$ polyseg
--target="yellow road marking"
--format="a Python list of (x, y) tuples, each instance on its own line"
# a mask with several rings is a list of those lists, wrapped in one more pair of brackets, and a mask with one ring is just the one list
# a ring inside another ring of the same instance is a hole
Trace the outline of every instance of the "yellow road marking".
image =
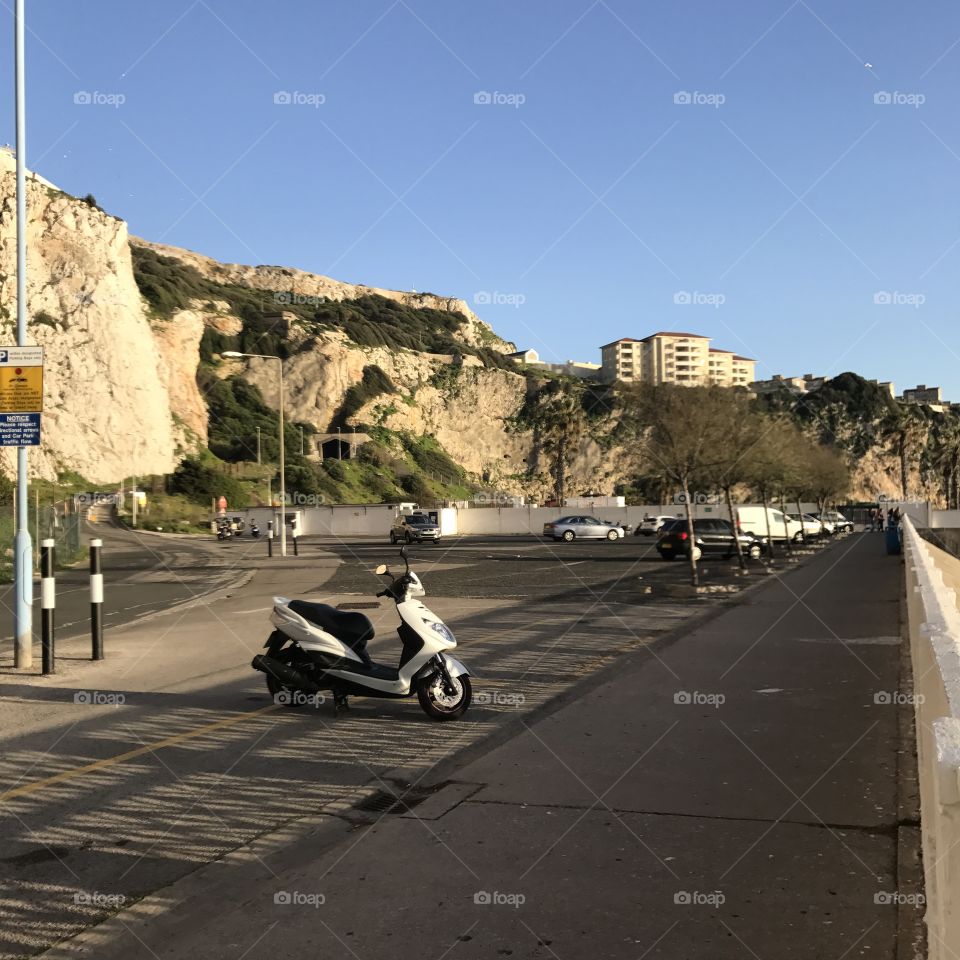
[(278, 705), (272, 704), (266, 707), (238, 715), (231, 716), (137, 748), (118, 755), (100, 760), (36, 781), (13, 788), (0, 794), (0, 802), (38, 792), (53, 784), (76, 778), (91, 772), (118, 764), (139, 756), (201, 736), (209, 732), (243, 722), (259, 715), (279, 709)]

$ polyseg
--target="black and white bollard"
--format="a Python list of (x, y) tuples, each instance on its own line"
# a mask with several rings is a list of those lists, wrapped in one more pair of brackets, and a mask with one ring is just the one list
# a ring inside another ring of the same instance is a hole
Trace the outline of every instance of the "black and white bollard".
[(272, 558), (273, 554), (273, 537), (274, 539), (273, 521), (269, 520), (267, 526), (267, 534), (268, 556)]
[(101, 556), (102, 540), (93, 538), (90, 542), (90, 572), (92, 660), (104, 660), (102, 607), (103, 601), (103, 580), (101, 564)]
[(294, 555), (298, 557), (298, 529), (296, 524), (293, 524), (291, 529)]
[(42, 625), (41, 641), (42, 657), (42, 675), (48, 675), (55, 672), (55, 643), (54, 634), (55, 588), (54, 570), (55, 554), (55, 540), (45, 538), (41, 543), (41, 591)]

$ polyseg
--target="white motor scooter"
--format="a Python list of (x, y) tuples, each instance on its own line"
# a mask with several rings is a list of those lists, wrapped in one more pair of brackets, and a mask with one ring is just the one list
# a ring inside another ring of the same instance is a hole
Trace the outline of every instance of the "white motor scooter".
[(457, 643), (451, 630), (417, 598), (426, 595), (418, 576), (410, 570), (405, 547), (400, 550), (407, 569), (400, 577), (393, 576), (386, 565), (379, 566), (374, 573), (391, 577), (391, 584), (376, 596), (393, 598), (401, 621), (398, 631), (403, 646), (397, 668), (373, 662), (365, 649), (375, 633), (372, 622), (362, 613), (342, 611), (326, 604), (275, 597), (271, 621), (276, 628), (265, 643), (268, 653), (253, 658), (252, 667), (266, 674), (268, 688), (277, 701), (296, 706), (311, 702), (310, 698), (324, 690), (332, 691), (337, 710), (346, 709), (348, 694), (384, 698), (404, 698), (416, 693), (423, 710), (434, 720), (452, 720), (463, 716), (472, 701), (471, 685), (467, 668), (448, 653)]

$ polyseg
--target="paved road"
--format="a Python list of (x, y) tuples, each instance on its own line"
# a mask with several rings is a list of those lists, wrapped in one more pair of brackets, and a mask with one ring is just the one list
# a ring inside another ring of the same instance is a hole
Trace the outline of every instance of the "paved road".
[[(102, 555), (105, 587), (104, 602), (104, 622), (106, 627), (115, 627), (225, 587), (239, 578), (254, 558), (262, 557), (265, 547), (257, 541), (239, 541), (235, 544), (224, 544), (213, 539), (171, 538), (136, 532), (102, 523), (87, 523), (84, 532), (86, 538), (100, 537), (104, 543)], [(61, 570), (57, 576), (57, 637), (62, 639), (89, 634), (90, 613), (89, 574), (85, 566), (81, 569)], [(8, 585), (0, 589), (0, 610), (3, 622), (0, 632), (0, 668), (9, 667), (12, 661), (13, 611), (13, 586)], [(34, 639), (39, 644), (40, 617), (39, 587), (34, 583)]]
[[(469, 763), (413, 773), (415, 806), (376, 807), (309, 818), (181, 881), (50, 953), (50, 958), (265, 960), (319, 956), (413, 960), (424, 957), (592, 960), (694, 960), (895, 958), (921, 922), (915, 813), (897, 789), (911, 778), (910, 707), (899, 706), (901, 564), (873, 538), (858, 536), (832, 548), (666, 648), (628, 654), (616, 675), (556, 712), (532, 719), (501, 745)], [(291, 739), (262, 719), (261, 732), (293, 806), (315, 811), (343, 745), (327, 731), (310, 736), (306, 719)], [(171, 843), (169, 857), (189, 856), (204, 826), (210, 845), (224, 844), (223, 817), (272, 813), (281, 796), (245, 767), (235, 775), (249, 774), (244, 805), (210, 785), (207, 795), (218, 810), (183, 810), (185, 848)], [(416, 755), (423, 723), (403, 730), (397, 715), (365, 748), (369, 764), (393, 762), (400, 741)], [(130, 889), (137, 874), (127, 852), (100, 850), (66, 855), (79, 866), (98, 855)], [(105, 824), (112, 837), (157, 806), (150, 791)], [(581, 655), (591, 635), (584, 631), (571, 652)], [(77, 883), (58, 874), (65, 896)], [(339, 781), (353, 782), (345, 765)]]
[[(297, 711), (274, 707), (249, 663), (269, 631), (270, 596), (279, 593), (308, 594), (341, 604), (368, 602), (379, 584), (368, 569), (396, 552), (385, 544), (305, 544), (302, 557), (259, 567), (253, 580), (234, 596), (179, 609), (124, 629), (113, 629), (109, 659), (100, 665), (65, 659), (55, 678), (6, 677), (0, 684), (0, 729), (4, 730), (0, 777), (0, 957), (26, 956), (105, 918), (118, 896), (132, 903), (267, 832), (297, 828), (329, 806), (375, 795), (409, 768), (467, 755), (478, 744), (505, 731), (615, 658), (649, 645), (703, 612), (704, 606), (660, 601), (642, 606), (598, 592), (570, 597), (524, 573), (537, 569), (540, 543), (500, 543), (510, 560), (510, 596), (491, 596), (490, 581), (504, 562), (492, 544), (444, 545), (431, 568), (427, 546), (412, 552), (428, 592), (427, 603), (451, 625), (459, 640), (458, 654), (476, 675), (476, 703), (464, 721), (443, 725), (426, 720), (415, 701), (352, 700), (352, 713), (335, 720), (331, 705)], [(399, 657), (394, 606), (385, 601), (369, 612), (379, 632), (370, 652), (389, 664)], [(565, 560), (605, 568), (613, 555), (598, 543), (595, 561)], [(629, 572), (637, 558), (626, 552), (614, 565)], [(554, 579), (562, 575), (562, 563), (551, 561)]]
[[(449, 537), (438, 544), (415, 544), (408, 547), (410, 556), (432, 595), (502, 598), (555, 598), (560, 602), (582, 601), (588, 603), (599, 596), (632, 603), (649, 601), (641, 588), (687, 582), (690, 572), (684, 562), (662, 560), (654, 548), (653, 539), (632, 536), (616, 542), (601, 541), (553, 542), (531, 537)], [(370, 592), (377, 580), (368, 572), (382, 561), (403, 569), (398, 554), (400, 548), (381, 541), (365, 540), (340, 541), (332, 539), (314, 542), (344, 562), (328, 585), (340, 592)], [(710, 557), (701, 565), (705, 582), (732, 582), (737, 561)], [(763, 569), (761, 562), (750, 562), (750, 569), (759, 574)]]

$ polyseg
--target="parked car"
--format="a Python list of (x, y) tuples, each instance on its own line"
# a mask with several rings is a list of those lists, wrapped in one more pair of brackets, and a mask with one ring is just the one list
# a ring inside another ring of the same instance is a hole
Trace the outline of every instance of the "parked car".
[[(802, 539), (803, 528), (799, 520), (792, 519), (774, 507), (766, 507), (769, 523), (769, 535), (771, 540), (783, 542), (788, 539), (798, 542)], [(744, 506), (735, 508), (739, 530), (752, 533), (756, 536), (764, 539), (768, 536), (767, 521), (764, 517), (764, 508), (760, 506)]]
[(615, 541), (624, 537), (625, 533), (622, 527), (605, 522), (591, 516), (579, 515), (571, 515), (554, 521), (545, 523), (543, 529), (543, 536), (557, 540), (572, 541), (576, 539), (604, 539)]
[(390, 542), (395, 545), (399, 540), (407, 543), (429, 541), (439, 544), (441, 537), (440, 526), (424, 514), (413, 514), (396, 516), (390, 532)]
[(654, 516), (645, 516), (634, 532), (637, 535), (651, 536), (657, 534), (665, 523), (672, 521), (677, 518), (671, 515), (658, 515)]
[[(824, 536), (831, 536), (834, 532), (834, 525), (827, 520), (821, 521), (817, 516), (807, 513), (802, 516), (802, 526), (804, 536), (808, 538), (818, 538)], [(800, 520), (800, 515), (793, 513), (787, 515), (792, 519), (796, 521)]]
[[(704, 555), (719, 555), (728, 559), (736, 554), (736, 539), (739, 538), (743, 552), (751, 559), (760, 559), (765, 540), (745, 530), (737, 534), (729, 520), (715, 519), (694, 519), (694, 555), (697, 560)], [(667, 559), (689, 555), (689, 533), (686, 518), (672, 519), (661, 528), (656, 547), (662, 558)]]
[[(837, 511), (826, 511), (823, 515), (823, 519), (833, 525), (835, 532), (852, 532), (854, 528), (854, 523), (839, 512)], [(819, 517), (819, 515), (811, 514), (811, 516)]]

